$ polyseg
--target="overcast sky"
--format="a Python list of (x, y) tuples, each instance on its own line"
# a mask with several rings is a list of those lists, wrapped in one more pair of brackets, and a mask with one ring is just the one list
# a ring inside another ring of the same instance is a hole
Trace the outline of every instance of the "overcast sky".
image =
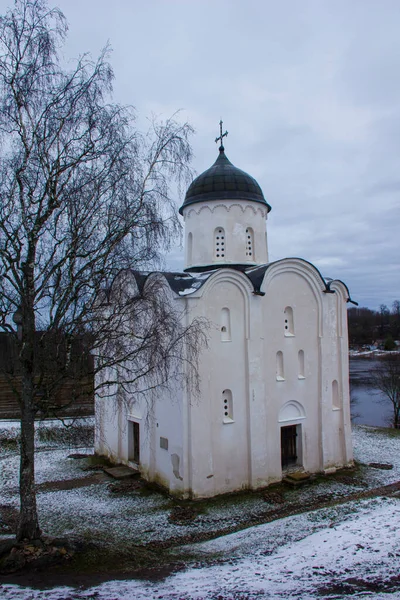
[[(155, 113), (165, 118), (182, 108), (182, 116), (197, 130), (192, 142), (195, 155), (194, 166), (198, 174), (210, 166), (217, 156), (216, 137), (221, 116), (229, 135), (224, 147), (231, 162), (256, 178), (272, 208), (267, 225), (271, 260), (293, 256), (303, 257), (316, 265), (325, 276), (341, 279), (347, 284), (354, 300), (373, 309), (400, 298), (400, 0), (209, 0), (50, 0), (50, 5), (60, 6), (71, 26), (64, 55), (74, 57), (87, 50), (96, 56), (109, 39), (113, 50), (111, 60), (115, 73), (114, 98), (117, 102), (134, 105), (142, 117)], [(179, 250), (171, 255), (170, 268), (183, 268)], [(12, 1), (0, 0), (2, 14)]]

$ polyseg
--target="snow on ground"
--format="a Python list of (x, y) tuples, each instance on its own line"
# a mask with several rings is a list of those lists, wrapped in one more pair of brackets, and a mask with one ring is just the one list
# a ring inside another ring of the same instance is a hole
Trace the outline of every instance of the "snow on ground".
[(388, 463), (394, 465), (392, 470), (364, 469), (364, 478), (369, 487), (378, 487), (382, 485), (386, 485), (400, 480), (400, 435), (395, 436), (389, 429), (386, 434), (381, 429), (365, 426), (353, 426), (352, 436), (354, 459), (364, 465), (369, 465), (369, 463)]
[(167, 520), (168, 512), (164, 508), (169, 501), (160, 495), (141, 497), (137, 495), (128, 497), (124, 496), (112, 498), (106, 487), (101, 484), (73, 490), (42, 493), (38, 495), (39, 520), (46, 523), (46, 532), (56, 536), (75, 535), (83, 536), (90, 539), (99, 540), (105, 545), (135, 540), (139, 543), (153, 539), (159, 539), (160, 533), (165, 529), (169, 529)]
[(399, 354), (399, 350), (394, 350), (390, 351), (373, 349), (375, 350), (349, 350), (349, 356), (353, 358), (362, 358), (369, 357), (367, 358), (384, 357), (391, 356)]
[[(37, 485), (55, 479), (60, 480), (67, 480), (82, 477), (84, 474), (77, 463), (78, 461), (66, 458), (66, 449), (57, 449), (50, 452), (37, 452), (35, 459), (35, 478)], [(0, 461), (0, 473), (1, 477), (0, 492), (0, 500), (3, 495), (14, 496), (15, 492), (18, 488), (19, 470), (19, 456), (14, 454), (5, 460)], [(91, 450), (87, 449), (88, 454)]]
[[(102, 600), (187, 599), (214, 599), (291, 598), (322, 598), (318, 591), (335, 583), (350, 585), (346, 580), (387, 581), (400, 573), (400, 539), (397, 527), (400, 515), (400, 496), (353, 501), (281, 519), (198, 544), (179, 547), (172, 552), (172, 558), (183, 563), (187, 556), (196, 557), (189, 568), (156, 583), (141, 581), (112, 581), (86, 590), (66, 588), (40, 590), (0, 584), (0, 598), (6, 600), (81, 600), (95, 597)], [(91, 535), (93, 539), (108, 540), (110, 544), (126, 541), (141, 543), (199, 532), (212, 531), (242, 523), (250, 515), (256, 515), (269, 505), (259, 496), (250, 494), (227, 502), (211, 502), (206, 511), (193, 522), (183, 526), (167, 521), (172, 501), (160, 494), (143, 495), (139, 492), (115, 497), (103, 483), (78, 489), (38, 492), (38, 503), (41, 522), (45, 524), (46, 532), (55, 535)], [(334, 480), (299, 490), (285, 492), (285, 501), (304, 500), (321, 493), (339, 497), (354, 491), (381, 486), (400, 480), (400, 438), (372, 428), (354, 427), (354, 458), (365, 465), (371, 462), (393, 464), (392, 471), (362, 467), (361, 485), (350, 486)], [(58, 449), (51, 452), (38, 452), (36, 467), (38, 482), (83, 477), (82, 461), (69, 459), (67, 449)], [(16, 504), (17, 476), (18, 461), (15, 455), (0, 459), (0, 504)], [(397, 592), (381, 594), (373, 592), (372, 598), (400, 598), (400, 587)], [(358, 595), (367, 593), (365, 588), (356, 586)], [(331, 597), (340, 598), (345, 596), (337, 594)]]
[[(47, 533), (53, 535), (92, 533), (93, 538), (106, 540), (111, 544), (128, 540), (137, 543), (146, 543), (157, 540), (168, 540), (169, 538), (239, 526), (248, 521), (250, 516), (256, 517), (271, 506), (259, 495), (248, 494), (208, 503), (206, 510), (193, 521), (185, 524), (169, 523), (168, 517), (172, 504), (169, 498), (159, 493), (144, 495), (139, 491), (123, 496), (110, 494), (107, 485), (101, 484), (71, 490), (39, 491), (38, 496), (39, 515)], [(371, 428), (354, 427), (354, 442), (355, 458), (362, 463), (379, 462), (393, 464), (393, 469), (387, 471), (369, 468), (363, 469), (363, 476), (351, 485), (332, 479), (321, 485), (305, 487), (300, 490), (285, 490), (286, 503), (305, 503), (324, 495), (343, 497), (352, 492), (363, 491), (367, 488), (382, 486), (400, 480), (400, 437), (389, 437)], [(48, 481), (78, 479), (92, 474), (82, 470), (84, 460), (68, 459), (69, 449), (59, 448), (50, 452), (38, 452), (36, 458), (36, 481), (40, 484)], [(19, 459), (15, 453), (0, 461), (0, 503), (17, 507), (18, 471)], [(337, 507), (338, 512), (343, 516), (345, 508)]]
[[(400, 503), (398, 499), (379, 499), (363, 502), (350, 520), (325, 528), (300, 539), (271, 549), (268, 540), (272, 540), (277, 529), (287, 527), (292, 530), (301, 529), (304, 524), (304, 515), (296, 516), (253, 528), (249, 531), (251, 539), (246, 538), (246, 532), (235, 533), (201, 545), (202, 550), (231, 552), (233, 547), (242, 547), (242, 557), (222, 564), (192, 568), (175, 574), (160, 582), (126, 581), (112, 581), (87, 589), (57, 588), (50, 590), (34, 590), (12, 585), (0, 585), (1, 597), (5, 600), (77, 600), (95, 598), (102, 600), (147, 600), (161, 598), (165, 600), (204, 599), (301, 598), (301, 599), (326, 597), (333, 585), (355, 579), (368, 582), (387, 581), (399, 574), (400, 562), (400, 539), (398, 533), (398, 524), (400, 517)], [(400, 592), (368, 593), (369, 598), (399, 598)], [(335, 598), (345, 597), (334, 593)]]

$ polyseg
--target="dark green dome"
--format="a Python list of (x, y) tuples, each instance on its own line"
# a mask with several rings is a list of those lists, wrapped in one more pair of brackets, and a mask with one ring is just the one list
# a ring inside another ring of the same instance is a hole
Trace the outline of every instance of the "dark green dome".
[(219, 150), (219, 156), (212, 166), (193, 180), (187, 191), (184, 202), (179, 211), (182, 215), (184, 207), (200, 202), (207, 201), (216, 201), (226, 199), (249, 200), (261, 203), (270, 211), (271, 207), (266, 201), (259, 185), (255, 179), (248, 174), (234, 166), (225, 155), (223, 145)]

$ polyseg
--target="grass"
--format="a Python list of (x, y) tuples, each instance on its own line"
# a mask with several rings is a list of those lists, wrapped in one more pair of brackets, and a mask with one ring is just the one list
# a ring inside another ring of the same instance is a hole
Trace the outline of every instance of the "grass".
[(110, 467), (115, 466), (110, 460), (103, 456), (95, 455), (96, 454), (92, 454), (90, 455), (89, 455), (84, 459), (88, 467), (95, 467), (99, 466), (106, 467)]
[[(86, 423), (77, 423), (67, 426), (63, 426), (59, 423), (40, 421), (36, 423), (35, 438), (36, 446), (57, 447), (59, 446), (72, 448), (83, 447), (92, 447), (94, 442), (94, 426)], [(0, 449), (8, 452), (17, 451), (20, 439), (20, 432), (19, 421), (12, 428), (0, 427)]]
[[(245, 490), (208, 499), (190, 500), (174, 499), (156, 485), (143, 482), (138, 489), (118, 490), (118, 495), (106, 490), (119, 483), (110, 481), (107, 487), (97, 486), (89, 488), (87, 508), (78, 496), (87, 492), (69, 492), (61, 498), (67, 499), (67, 494), (78, 498), (76, 506), (80, 509), (78, 523), (82, 524), (76, 528), (73, 513), (57, 514), (51, 532), (57, 535), (78, 536), (82, 541), (82, 550), (77, 552), (68, 568), (71, 573), (112, 573), (152, 569), (161, 570), (178, 568), (183, 555), (179, 555), (179, 548), (184, 545), (185, 560), (207, 560), (200, 554), (196, 557), (191, 549), (186, 550), (187, 545), (244, 529), (250, 526), (266, 523), (296, 514), (309, 513), (309, 521), (335, 523), (347, 518), (346, 511), (351, 516), (354, 507), (366, 491), (358, 489), (368, 485), (378, 487), (381, 476), (388, 477), (385, 472), (375, 471), (360, 463), (356, 463), (354, 467), (342, 470), (330, 475), (316, 475), (308, 484), (293, 490), (280, 483), (255, 491)], [(65, 435), (51, 434), (43, 436), (47, 440), (58, 439), (63, 460), (57, 459), (58, 469), (64, 460), (69, 475), (81, 476), (80, 469), (108, 465), (107, 458), (91, 455), (76, 461), (69, 459)], [(93, 518), (91, 506), (96, 504), (96, 494), (101, 499), (100, 506), (105, 519), (98, 522)], [(117, 509), (114, 520), (104, 508), (108, 498), (117, 500)], [(359, 428), (363, 435), (363, 444), (368, 451), (372, 441), (369, 434), (376, 431), (368, 428)], [(399, 431), (380, 427), (377, 432), (390, 437), (397, 437)], [(383, 446), (398, 446), (398, 441), (387, 439)], [(378, 455), (368, 459), (385, 460), (377, 445)], [(347, 501), (346, 495), (352, 496), (352, 503), (348, 508), (344, 506)], [(313, 516), (313, 511), (320, 509), (319, 515)], [(102, 522), (109, 523), (109, 527), (103, 527)], [(139, 496), (150, 497), (148, 502)], [(10, 439), (16, 440), (15, 431)], [(87, 509), (88, 515), (82, 518)], [(118, 500), (119, 495), (126, 497)]]
[(1, 438), (0, 441), (0, 446), (2, 450), (10, 452), (15, 452), (18, 450), (20, 441), (19, 437), (17, 438)]
[(400, 437), (400, 429), (396, 429), (392, 427), (377, 427), (375, 428), (368, 428), (368, 431), (375, 434), (383, 434), (390, 438), (395, 438)]
[(55, 427), (39, 426), (36, 432), (37, 440), (40, 442), (52, 445), (66, 445), (72, 447), (89, 447), (93, 445), (94, 441), (94, 431), (93, 426), (87, 425), (72, 425), (67, 427)]
[[(176, 563), (171, 563), (171, 555), (170, 550), (162, 547), (161, 545), (157, 547), (147, 547), (135, 544), (125, 544), (113, 547), (101, 545), (101, 539), (96, 543), (88, 534), (86, 547), (80, 552), (76, 554), (68, 565), (63, 565), (63, 573), (67, 572), (83, 574), (101, 573), (107, 579), (107, 573), (131, 573), (135, 573), (140, 579), (140, 572), (149, 569), (156, 569), (162, 572), (162, 578), (171, 573), (177, 568)], [(148, 579), (148, 573), (143, 573), (143, 578)]]

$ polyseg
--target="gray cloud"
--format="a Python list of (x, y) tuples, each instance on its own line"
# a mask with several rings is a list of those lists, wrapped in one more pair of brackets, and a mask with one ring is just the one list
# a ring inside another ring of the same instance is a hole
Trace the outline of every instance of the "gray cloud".
[[(57, 0), (70, 22), (70, 33), (65, 52), (66, 57), (89, 51), (96, 55), (109, 38), (114, 51), (111, 58), (115, 71), (115, 100), (138, 108), (140, 125), (152, 111), (165, 117), (183, 107), (182, 117), (190, 120), (197, 130), (193, 145), (196, 157), (194, 165), (199, 173), (210, 166), (216, 157), (215, 138), (221, 115), (229, 132), (225, 151), (232, 162), (256, 177), (273, 209), (267, 224), (271, 259), (298, 255), (316, 264), (325, 275), (345, 280), (355, 300), (374, 308), (400, 297), (399, 173), (400, 167), (400, 3), (396, 0), (337, 0), (325, 3), (318, 0), (249, 1), (233, 0), (190, 2), (186, 0), (117, 0)], [(175, 250), (170, 257), (171, 268), (181, 267), (181, 250)], [(2, 13), (9, 2), (0, 0)]]

